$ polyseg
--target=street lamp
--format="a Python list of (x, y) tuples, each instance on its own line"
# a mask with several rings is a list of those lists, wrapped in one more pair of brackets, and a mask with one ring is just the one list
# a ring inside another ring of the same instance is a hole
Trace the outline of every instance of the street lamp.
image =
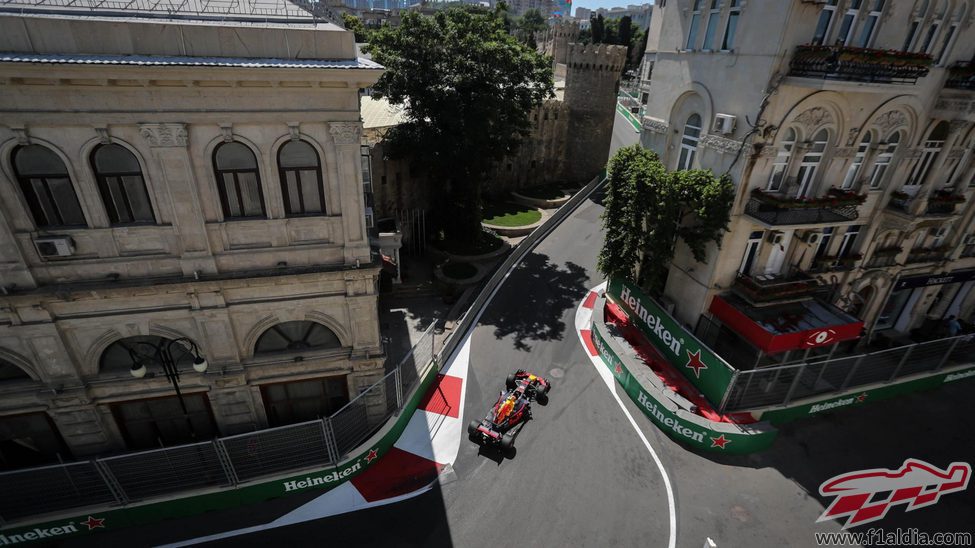
[(148, 366), (154, 364), (161, 366), (166, 377), (172, 385), (178, 398), (184, 417), (189, 425), (192, 436), (196, 437), (179, 385), (180, 372), (177, 367), (177, 361), (173, 356), (173, 347), (178, 344), (184, 351), (188, 348), (193, 357), (192, 369), (201, 374), (207, 370), (208, 363), (195, 343), (186, 337), (175, 339), (162, 339), (157, 343), (144, 341), (130, 342), (124, 345), (132, 360), (130, 374), (136, 378), (144, 378), (148, 371)]

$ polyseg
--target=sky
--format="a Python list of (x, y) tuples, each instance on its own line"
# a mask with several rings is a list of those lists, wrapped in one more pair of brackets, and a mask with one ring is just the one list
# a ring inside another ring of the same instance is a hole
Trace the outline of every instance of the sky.
[(572, 5), (572, 15), (575, 16), (575, 11), (577, 7), (582, 7), (594, 10), (601, 8), (624, 7), (628, 5), (640, 5), (646, 3), (653, 3), (646, 0), (632, 0), (628, 1), (622, 0), (573, 0)]

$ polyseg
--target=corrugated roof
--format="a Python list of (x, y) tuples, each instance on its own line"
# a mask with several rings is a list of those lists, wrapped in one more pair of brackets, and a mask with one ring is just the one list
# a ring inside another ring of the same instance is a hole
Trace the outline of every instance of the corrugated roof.
[(362, 96), (360, 99), (360, 112), (363, 122), (363, 129), (381, 128), (395, 126), (406, 121), (406, 117), (402, 107), (393, 105), (384, 99), (375, 99), (369, 96)]
[(170, 56), (124, 55), (105, 55), (0, 53), (0, 62), (34, 63), (45, 64), (91, 64), (114, 65), (165, 66), (197, 66), (220, 67), (266, 68), (336, 69), (383, 69), (382, 65), (362, 58), (350, 60), (284, 59)]

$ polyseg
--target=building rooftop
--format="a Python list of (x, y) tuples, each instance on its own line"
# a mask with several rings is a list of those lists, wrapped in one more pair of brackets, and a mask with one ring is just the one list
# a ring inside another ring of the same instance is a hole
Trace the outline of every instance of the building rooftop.
[[(360, 109), (364, 130), (390, 127), (403, 123), (406, 119), (402, 107), (393, 105), (384, 99), (376, 99), (369, 96), (364, 96), (360, 98)], [(361, 58), (359, 62), (368, 62)]]
[(59, 64), (139, 65), (146, 66), (199, 66), (256, 68), (344, 69), (380, 69), (384, 67), (365, 59), (341, 60), (296, 59), (264, 59), (221, 57), (157, 56), (139, 55), (28, 54), (11, 53), (0, 53), (0, 62)]
[(314, 24), (322, 19), (309, 11), (318, 2), (308, 1), (309, 10), (304, 9), (297, 3), (286, 0), (0, 0), (0, 13), (10, 13), (40, 15), (81, 16), (99, 18), (120, 18), (181, 19), (259, 24), (258, 23)]

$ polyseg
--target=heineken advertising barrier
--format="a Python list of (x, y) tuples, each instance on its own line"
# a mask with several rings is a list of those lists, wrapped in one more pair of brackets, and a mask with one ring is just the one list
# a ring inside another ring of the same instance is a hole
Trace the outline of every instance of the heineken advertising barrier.
[(684, 375), (709, 401), (716, 408), (720, 407), (734, 375), (734, 369), (690, 332), (685, 329), (650, 297), (644, 294), (637, 286), (621, 278), (611, 278), (608, 282), (606, 294), (626, 312), (628, 316), (672, 365)]
[(108, 510), (94, 509), (79, 515), (31, 525), (0, 529), (0, 546), (41, 541), (47, 543), (56, 542), (64, 538), (156, 522), (165, 519), (185, 517), (213, 510), (225, 509), (255, 503), (314, 488), (322, 494), (350, 480), (367, 469), (389, 451), (406, 427), (423, 397), (438, 374), (437, 367), (430, 367), (420, 385), (406, 404), (395, 423), (383, 435), (360, 454), (337, 465), (241, 487), (159, 502)]
[(857, 390), (852, 390), (845, 394), (837, 395), (796, 406), (765, 411), (760, 414), (761, 420), (777, 424), (815, 415), (819, 413), (855, 407), (863, 404), (882, 400), (916, 391), (937, 388), (945, 384), (966, 379), (975, 379), (975, 366), (969, 365), (935, 375), (915, 379), (904, 382)]
[(632, 374), (630, 367), (640, 367), (628, 358), (621, 358), (618, 343), (606, 334), (606, 326), (601, 317), (601, 313), (594, 312), (591, 334), (593, 344), (602, 360), (628, 395), (648, 418), (671, 438), (698, 450), (736, 454), (744, 454), (763, 450), (770, 446), (777, 434), (777, 430), (767, 424), (738, 425), (712, 421), (679, 408), (662, 389), (642, 383)]

